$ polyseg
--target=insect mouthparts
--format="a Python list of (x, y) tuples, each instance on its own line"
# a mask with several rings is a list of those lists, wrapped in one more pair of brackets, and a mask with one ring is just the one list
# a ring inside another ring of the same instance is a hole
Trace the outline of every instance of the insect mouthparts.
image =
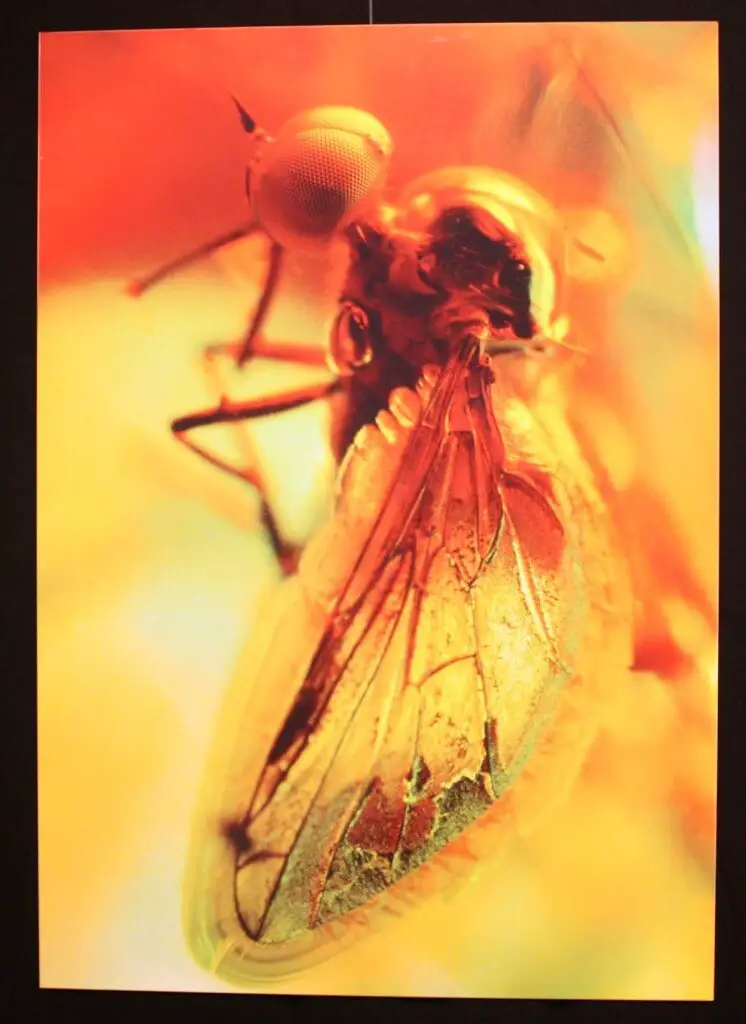
[(485, 310), (478, 306), (461, 301), (448, 303), (436, 310), (433, 315), (432, 326), (436, 333), (451, 342), (466, 341), (470, 336), (481, 351), (489, 339), (491, 331), (489, 318)]

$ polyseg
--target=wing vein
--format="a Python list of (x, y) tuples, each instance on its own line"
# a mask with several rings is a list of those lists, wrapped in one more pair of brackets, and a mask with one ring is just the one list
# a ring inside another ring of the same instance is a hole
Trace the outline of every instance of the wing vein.
[(518, 580), (521, 591), (531, 616), (557, 665), (561, 665), (561, 660), (553, 637), (544, 618), (535, 581), (524, 555), (507, 503), (504, 501), (504, 514), (518, 571)]
[[(300, 838), (303, 834), (309, 818), (317, 803), (319, 795), (334, 765), (337, 756), (348, 734), (346, 729), (342, 734), (334, 750), (328, 766), (321, 779), (315, 794), (300, 824), (287, 855), (285, 862), (267, 901), (267, 907), (260, 923), (259, 932), (263, 928), (267, 915), (287, 871), (288, 864)], [(366, 683), (349, 719), (349, 727), (351, 727), (375, 679), (378, 668), (391, 643), (399, 624), (413, 576), (413, 559), (409, 559), (409, 579), (405, 587), (401, 604), (397, 611), (395, 619), (377, 662)], [(317, 906), (312, 909), (311, 918), (315, 917)], [(337, 842), (333, 852), (339, 847)], [(323, 887), (318, 894), (323, 893)], [(349, 823), (350, 816), (346, 819)]]
[[(317, 710), (313, 723), (309, 723), (309, 727), (299, 749), (278, 778), (263, 804), (254, 812), (253, 802), (244, 820), (246, 825), (256, 820), (273, 800), (279, 787), (287, 778), (290, 771), (307, 746), (314, 728), (322, 717), (338, 684), (348, 669), (351, 662), (368, 636), (368, 631), (384, 605), (400, 576), (400, 572), (394, 572), (389, 587), (383, 589), (379, 599), (373, 609), (367, 624), (342, 665), (326, 685), (323, 701)], [(344, 636), (336, 637), (328, 632), (314, 661), (314, 665), (309, 672), (309, 680), (318, 670), (317, 666), (323, 654), (327, 653), (340, 644)], [(387, 644), (381, 652), (374, 664), (369, 681), (370, 685), (380, 665), (389, 642), (395, 630), (395, 625), (391, 632)], [(405, 556), (401, 555), (401, 564), (404, 564)]]
[[(409, 774), (410, 783), (414, 782), (415, 778), (415, 771), (418, 754), (423, 710), (423, 702), (418, 688), (418, 695), (417, 718), (412, 749)], [(411, 813), (410, 805), (405, 800), (405, 806), (395, 848), (392, 858), (392, 866), (396, 866), (401, 854), (401, 845), (404, 835)]]

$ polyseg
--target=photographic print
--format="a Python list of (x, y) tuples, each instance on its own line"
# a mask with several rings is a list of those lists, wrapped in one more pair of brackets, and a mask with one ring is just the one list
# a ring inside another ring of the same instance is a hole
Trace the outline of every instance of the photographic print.
[(44, 33), (40, 40), (38, 339), (38, 713), (40, 986), (57, 988), (389, 996), (712, 1000), (714, 980), (718, 562), (718, 25), (694, 22), (283, 27)]

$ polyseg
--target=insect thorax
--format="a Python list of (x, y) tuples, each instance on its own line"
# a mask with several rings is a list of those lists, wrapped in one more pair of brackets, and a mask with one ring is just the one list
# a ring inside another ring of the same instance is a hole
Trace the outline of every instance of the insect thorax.
[(369, 317), (375, 347), (389, 349), (418, 365), (431, 359), (443, 363), (449, 354), (433, 335), (433, 314), (442, 304), (460, 302), (485, 309), (495, 333), (522, 339), (532, 339), (537, 329), (531, 309), (531, 270), (523, 244), (517, 236), (476, 205), (465, 203), (443, 209), (424, 229), (410, 231), (402, 214), (402, 225), (356, 224), (350, 231), (352, 257), (345, 288), (345, 298), (360, 305)]

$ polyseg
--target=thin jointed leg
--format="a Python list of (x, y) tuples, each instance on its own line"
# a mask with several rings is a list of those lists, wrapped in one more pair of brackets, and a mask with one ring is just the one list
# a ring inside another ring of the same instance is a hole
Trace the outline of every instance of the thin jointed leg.
[(217, 237), (161, 267), (145, 277), (131, 282), (127, 287), (128, 293), (134, 297), (138, 297), (168, 277), (220, 249), (234, 242), (263, 230), (258, 222), (252, 221), (229, 232)]
[(179, 418), (170, 425), (176, 439), (213, 466), (255, 487), (259, 493), (261, 502), (261, 519), (267, 529), (273, 549), (284, 572), (288, 574), (295, 570), (300, 553), (299, 548), (284, 541), (268, 501), (267, 488), (258, 467), (258, 463), (244, 435), (248, 457), (244, 467), (235, 466), (197, 444), (190, 435), (194, 431), (203, 427), (228, 423), (238, 423), (297, 408), (329, 396), (341, 389), (341, 381), (335, 380), (246, 402), (230, 404), (225, 398), (219, 406)]

